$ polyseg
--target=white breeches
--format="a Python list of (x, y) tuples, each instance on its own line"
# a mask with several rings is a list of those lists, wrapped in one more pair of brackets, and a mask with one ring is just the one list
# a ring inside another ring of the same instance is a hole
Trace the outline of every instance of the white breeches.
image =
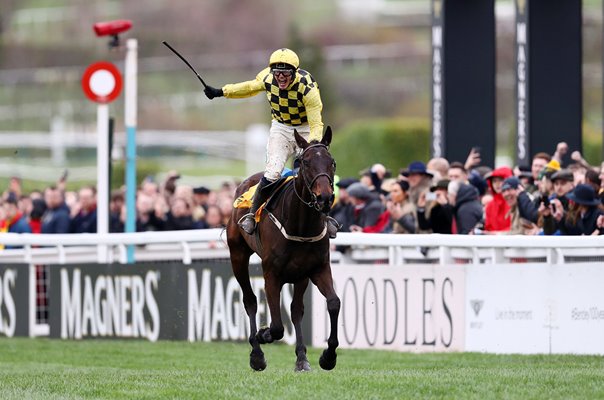
[(307, 141), (310, 134), (310, 128), (308, 124), (292, 127), (273, 120), (271, 125), (266, 154), (266, 163), (264, 176), (270, 181), (274, 181), (279, 178), (288, 159), (293, 154), (297, 155), (300, 151), (295, 140), (294, 133), (295, 128), (302, 137), (304, 137)]

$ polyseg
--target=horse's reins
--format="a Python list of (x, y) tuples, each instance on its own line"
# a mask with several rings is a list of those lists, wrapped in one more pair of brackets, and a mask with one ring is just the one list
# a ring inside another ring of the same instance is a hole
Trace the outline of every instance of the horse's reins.
[[(311, 200), (307, 202), (297, 193), (295, 182), (293, 186), (295, 194), (302, 203), (311, 208), (313, 208), (317, 211), (321, 212), (317, 198), (316, 194), (312, 191), (312, 187), (316, 181), (319, 177), (323, 176), (327, 177), (328, 180), (333, 191), (333, 179), (325, 172), (317, 174), (309, 184), (305, 177), (303, 167), (304, 169), (304, 163), (300, 163), (300, 173), (295, 179), (299, 176), (301, 176), (303, 182), (306, 187), (311, 194)], [(311, 145), (304, 150), (300, 157), (301, 159), (305, 152), (312, 148), (318, 147), (322, 147), (328, 149), (326, 145), (320, 143)]]
[[(317, 197), (311, 189), (318, 178), (325, 175), (329, 181), (330, 185), (333, 191), (333, 179), (326, 173), (320, 173), (315, 176), (309, 184), (304, 176), (303, 165), (301, 162), (299, 175), (294, 178), (294, 180), (301, 175), (301, 178), (304, 184), (311, 194), (311, 201), (307, 202), (298, 194), (295, 182), (293, 182), (293, 188), (294, 192), (300, 201), (307, 206), (314, 209), (319, 212), (321, 212), (318, 202)], [(327, 224), (325, 224), (324, 228), (318, 235), (310, 237), (302, 237), (288, 234), (285, 228), (272, 213), (267, 210), (269, 217), (286, 239), (301, 242), (315, 242), (324, 238), (327, 232)], [(322, 144), (313, 144), (306, 148), (302, 153), (300, 157), (302, 157), (307, 150), (316, 147), (323, 147), (327, 150), (327, 146)]]

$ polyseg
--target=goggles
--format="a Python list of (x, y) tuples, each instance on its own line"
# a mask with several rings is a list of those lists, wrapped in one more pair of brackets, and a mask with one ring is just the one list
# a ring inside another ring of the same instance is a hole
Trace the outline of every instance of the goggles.
[(276, 76), (283, 75), (281, 76), (287, 77), (291, 77), (293, 74), (293, 70), (289, 69), (279, 69), (273, 68), (272, 71), (273, 75)]

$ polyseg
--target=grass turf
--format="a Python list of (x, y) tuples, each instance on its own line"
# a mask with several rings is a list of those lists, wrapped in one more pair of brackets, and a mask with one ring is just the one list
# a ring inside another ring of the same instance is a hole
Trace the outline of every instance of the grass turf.
[(293, 373), (295, 359), (293, 347), (282, 345), (263, 345), (268, 364), (267, 371), (255, 372), (248, 367), (248, 344), (126, 341), (99, 340), (67, 341), (44, 339), (14, 339), (0, 338), (0, 399), (45, 398), (129, 398), (182, 398), (227, 399), (265, 398), (272, 399), (366, 399), (440, 398), (479, 399), (493, 398), (544, 399), (585, 399), (604, 398), (604, 358), (594, 356), (547, 356), (493, 355), (469, 353), (445, 354), (415, 354), (380, 351), (339, 350), (338, 366), (332, 371), (322, 371), (317, 362), (322, 349), (309, 349), (309, 358), (313, 371), (306, 373)]

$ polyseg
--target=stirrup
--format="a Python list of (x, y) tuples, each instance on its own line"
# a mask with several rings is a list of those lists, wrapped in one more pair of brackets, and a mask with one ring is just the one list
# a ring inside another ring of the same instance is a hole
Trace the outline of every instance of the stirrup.
[(326, 216), (327, 222), (327, 231), (329, 235), (329, 238), (336, 238), (337, 233), (342, 226), (336, 219), (330, 216)]
[(241, 217), (237, 223), (240, 228), (248, 234), (253, 234), (255, 230), (256, 226), (255, 216), (254, 213), (247, 213)]

